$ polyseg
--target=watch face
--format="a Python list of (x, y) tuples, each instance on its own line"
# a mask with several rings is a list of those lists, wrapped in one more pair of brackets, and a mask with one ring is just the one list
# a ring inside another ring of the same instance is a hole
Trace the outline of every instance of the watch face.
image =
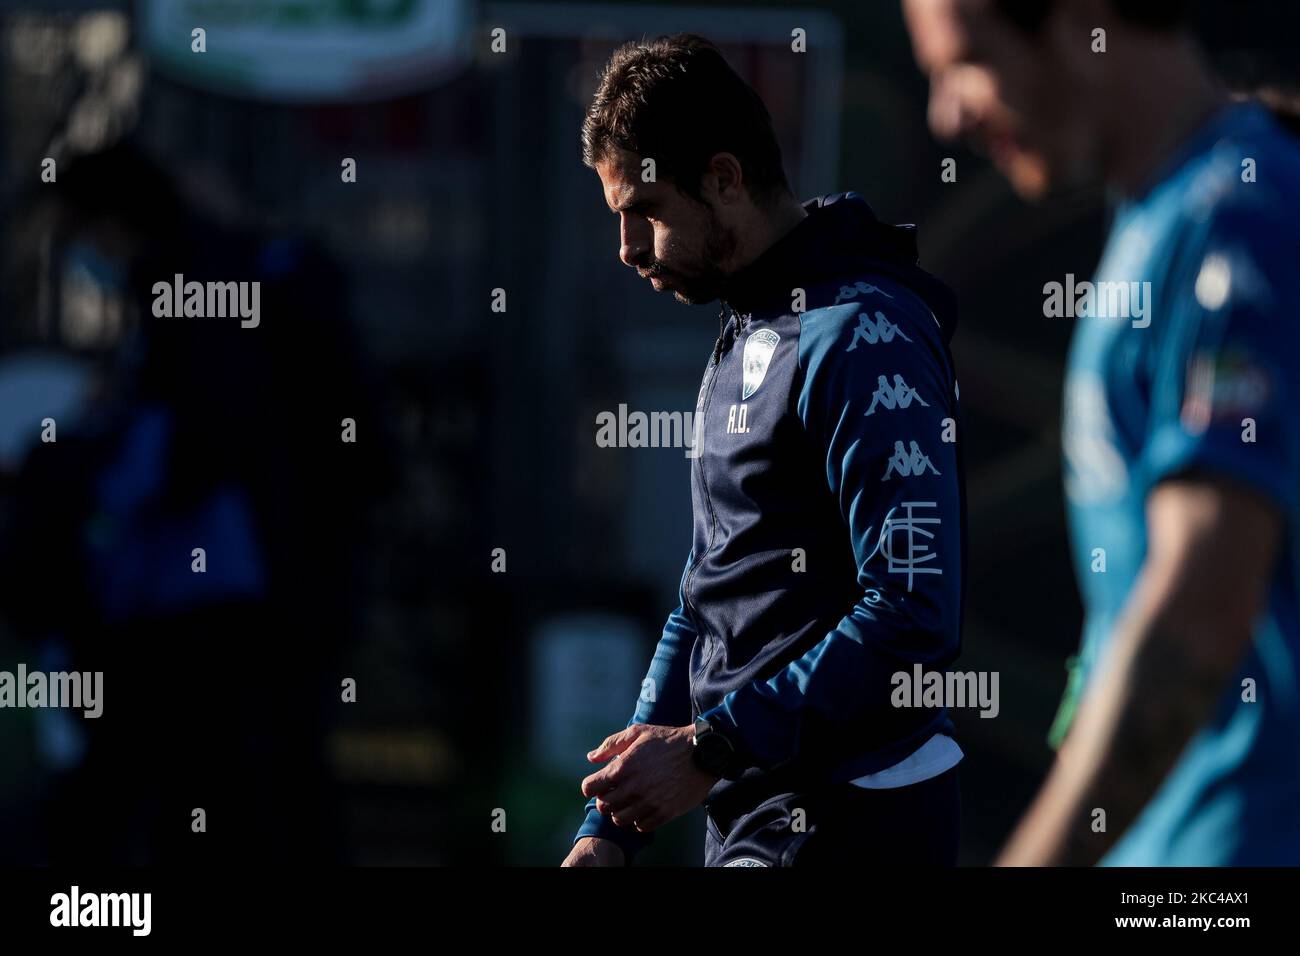
[(710, 731), (698, 735), (695, 739), (695, 757), (697, 765), (707, 772), (719, 776), (724, 776), (730, 759), (732, 755), (732, 748), (729, 742), (716, 732)]

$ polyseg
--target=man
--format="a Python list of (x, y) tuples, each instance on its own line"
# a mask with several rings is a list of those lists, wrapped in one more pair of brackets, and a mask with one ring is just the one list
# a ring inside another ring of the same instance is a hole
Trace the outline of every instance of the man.
[(680, 606), (670, 614), (630, 724), (587, 755), (602, 767), (582, 781), (589, 810), (565, 865), (621, 865), (648, 842), (651, 832), (702, 803), (708, 808), (705, 865), (783, 865), (900, 859), (913, 863), (954, 863), (958, 825), (957, 748), (945, 708), (891, 706), (891, 676), (919, 665), (939, 672), (957, 655), (960, 641), (963, 503), (956, 439), (957, 387), (947, 346), (956, 316), (949, 290), (917, 267), (913, 232), (881, 223), (854, 193), (799, 203), (790, 192), (768, 110), (707, 40), (683, 35), (621, 47), (608, 63), (583, 129), (585, 161), (599, 174), (607, 204), (620, 220), (620, 260), (685, 304), (722, 299), (721, 332), (698, 394), (692, 481), (694, 538), (680, 586)]
[(1210, 75), (1187, 28), (1180, 0), (904, 0), (917, 59), (931, 77), (930, 123), (941, 136), (967, 134), (984, 147), (1021, 196), (1035, 198), (1089, 181), (1103, 180), (1118, 203), (1096, 288), (1142, 296), (1141, 309), (1082, 309), (1065, 382), (1064, 446), (1073, 547), (1087, 613), (1083, 639), (1054, 737), (1072, 724), (1047, 782), (999, 859), (1010, 865), (1255, 865), (1300, 863), (1300, 621), (1298, 615), (1296, 530), (1300, 512), (1300, 429), (1296, 417), (1300, 362), (1295, 340), (1300, 148), (1261, 106), (1228, 100)]

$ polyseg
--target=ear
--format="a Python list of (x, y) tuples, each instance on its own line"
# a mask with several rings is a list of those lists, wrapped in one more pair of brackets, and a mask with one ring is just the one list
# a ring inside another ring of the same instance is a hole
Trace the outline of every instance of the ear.
[(748, 196), (741, 164), (733, 154), (721, 151), (713, 156), (706, 170), (705, 176), (720, 205), (730, 205), (741, 201)]

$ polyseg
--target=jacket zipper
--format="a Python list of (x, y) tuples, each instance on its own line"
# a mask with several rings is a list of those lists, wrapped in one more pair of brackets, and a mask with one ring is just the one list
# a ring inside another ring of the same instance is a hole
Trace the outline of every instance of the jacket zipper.
[[(739, 333), (739, 317), (724, 301), (719, 314), (720, 331), (714, 350), (699, 414), (706, 415), (715, 383), (730, 320), (735, 320)], [(716, 522), (709, 502), (710, 540), (704, 554), (697, 556), (687, 574), (683, 587), (683, 595), (697, 625), (710, 642), (708, 656), (701, 665), (702, 671), (711, 663), (715, 650), (715, 640), (704, 624), (690, 596), (690, 583), (697, 569), (703, 562), (712, 545), (713, 524)], [(693, 710), (692, 721), (702, 713), (692, 684), (690, 695)], [(696, 456), (700, 470), (700, 481), (708, 501), (703, 468), (703, 447)], [(698, 439), (703, 445), (704, 437), (704, 425), (702, 421), (698, 430)]]

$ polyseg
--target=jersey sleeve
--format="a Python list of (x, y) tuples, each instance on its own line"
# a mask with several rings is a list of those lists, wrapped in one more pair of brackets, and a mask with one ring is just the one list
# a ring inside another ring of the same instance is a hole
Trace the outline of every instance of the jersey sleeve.
[(804, 315), (799, 354), (804, 379), (796, 410), (813, 443), (824, 456), (826, 482), (837, 501), (856, 560), (860, 597), (821, 641), (769, 679), (750, 683), (727, 695), (719, 706), (703, 715), (734, 744), (743, 763), (772, 770), (798, 755), (808, 726), (853, 722), (890, 707), (892, 675), (917, 663), (943, 667), (956, 655), (960, 639), (962, 552), (961, 479), (957, 454), (955, 380), (933, 316), (920, 301), (901, 294), (881, 307), (833, 307)]
[[(683, 726), (692, 720), (692, 708), (690, 697), (690, 657), (697, 634), (695, 626), (685, 609), (684, 595), (679, 584), (679, 604), (669, 615), (658, 643), (632, 715), (626, 726), (639, 723), (668, 726)], [(586, 805), (586, 816), (573, 841), (589, 836), (609, 839), (620, 846), (629, 860), (653, 840), (653, 835), (617, 825), (607, 816), (596, 809), (596, 798), (591, 798)], [(688, 557), (682, 580), (683, 585), (693, 561), (693, 553)]]
[(1166, 478), (1190, 472), (1216, 474), (1245, 484), (1273, 501), (1284, 513), (1295, 514), (1300, 501), (1300, 393), (1300, 339), (1296, 325), (1300, 312), (1295, 272), (1300, 259), (1300, 228), (1266, 206), (1238, 203), (1214, 214), (1205, 226), (1204, 238), (1170, 278), (1167, 342), (1153, 352), (1151, 416), (1140, 462), (1148, 487)]

